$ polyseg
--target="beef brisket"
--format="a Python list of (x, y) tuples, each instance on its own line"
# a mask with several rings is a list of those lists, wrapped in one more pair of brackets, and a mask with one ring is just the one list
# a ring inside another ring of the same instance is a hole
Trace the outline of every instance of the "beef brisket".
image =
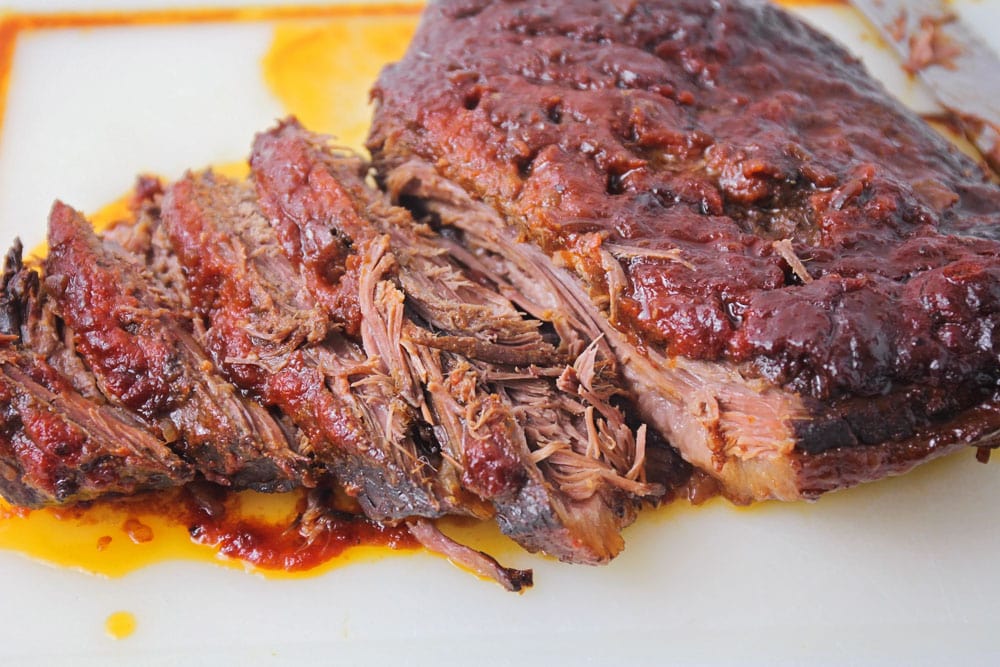
[[(296, 259), (314, 292), (340, 294), (350, 257), (373, 244), (386, 245), (395, 262), (395, 277), (407, 305), (396, 337), (379, 343), (380, 356), (391, 364), (391, 375), (409, 380), (403, 395), (431, 426), (447, 459), (459, 467), (462, 486), (493, 504), (501, 529), (531, 551), (543, 551), (568, 562), (606, 562), (622, 549), (621, 528), (634, 520), (640, 497), (659, 498), (665, 488), (644, 481), (644, 442), (641, 433), (637, 442), (619, 410), (612, 403), (613, 358), (601, 359), (599, 345), (578, 350), (575, 361), (543, 336), (539, 321), (525, 315), (501, 294), (469, 279), (435, 232), (417, 225), (405, 210), (394, 207), (363, 181), (368, 166), (354, 156), (334, 153), (327, 144), (291, 120), (257, 138), (250, 161), (261, 205), (280, 237), (287, 240), (281, 246)], [(363, 333), (375, 317), (363, 303), (359, 308)]]
[(100, 240), (80, 213), (58, 202), (50, 215), (49, 254), (44, 262), (45, 286), (65, 324), (73, 331), (74, 348), (94, 374), (102, 394), (117, 405), (138, 415), (150, 429), (154, 429), (207, 479), (217, 483), (266, 491), (289, 489), (299, 484), (304, 473), (304, 459), (293, 451), (285, 432), (259, 404), (241, 397), (230, 384), (221, 378), (191, 332), (190, 316), (185, 315), (135, 259), (109, 241)]
[[(275, 233), (258, 211), (252, 187), (208, 173), (187, 176), (169, 187), (163, 201), (163, 225), (185, 273), (192, 304), (208, 320), (207, 347), (229, 381), (290, 418), (305, 434), (301, 451), (328, 471), (358, 499), (368, 516), (381, 521), (417, 516), (436, 517), (445, 514), (482, 514), (484, 509), (463, 492), (454, 473), (423, 429), (416, 413), (400, 394), (400, 378), (390, 375), (377, 350), (367, 350), (340, 332), (305, 280), (285, 256)], [(387, 264), (381, 261), (382, 248), (373, 246), (355, 269), (358, 275), (353, 280), (365, 294), (353, 298), (377, 302), (379, 314), (390, 320), (401, 316), (401, 299), (379, 279)], [(383, 320), (383, 337), (390, 336), (397, 325)]]
[(21, 246), (17, 242), (5, 260), (0, 310), (0, 400), (4, 407), (0, 416), (0, 494), (10, 502), (27, 507), (91, 500), (108, 495), (124, 495), (182, 484), (192, 479), (193, 470), (131, 415), (107, 404), (96, 392), (94, 380), (75, 356), (61, 345), (36, 271), (21, 264)]
[(50, 253), (39, 270), (22, 264), (19, 244), (7, 255), (0, 295), (0, 496), (29, 508), (133, 493), (205, 479), (228, 487), (274, 491), (313, 486), (303, 525), (322, 521), (331, 484), (344, 488), (371, 520), (406, 524), (417, 541), (514, 590), (530, 584), (530, 573), (509, 569), (443, 535), (430, 520), (450, 514), (494, 519), (520, 545), (570, 562), (605, 563), (623, 548), (622, 532), (645, 502), (658, 502), (700, 467), (735, 501), (805, 498), (895, 473), (962, 447), (1000, 445), (1000, 186), (897, 103), (841, 47), (773, 6), (752, 0), (622, 2), (445, 0), (432, 4), (405, 58), (384, 71), (373, 93), (378, 106), (369, 142), (381, 191), (371, 187), (369, 164), (287, 119), (255, 140), (247, 182), (199, 172), (164, 187), (156, 178), (139, 179), (130, 222), (98, 236), (79, 212), (56, 202), (49, 220)]
[(403, 61), (384, 69), (373, 94), (378, 106), (369, 143), (381, 181), (400, 199), (435, 215), (473, 255), (492, 264), (497, 286), (526, 293), (536, 283), (538, 306), (561, 302), (600, 332), (616, 354), (640, 413), (693, 463), (717, 476), (732, 499), (801, 498), (907, 470), (918, 463), (966, 445), (995, 446), (1000, 420), (995, 399), (1000, 371), (999, 190), (978, 167), (888, 95), (844, 49), (786, 13), (766, 3), (743, 0), (721, 3), (675, 0), (648, 3), (455, 1), (433, 3)]

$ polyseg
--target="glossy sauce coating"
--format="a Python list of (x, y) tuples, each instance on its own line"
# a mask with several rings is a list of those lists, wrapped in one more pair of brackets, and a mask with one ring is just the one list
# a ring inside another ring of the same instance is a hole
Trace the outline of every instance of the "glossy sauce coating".
[(621, 331), (680, 356), (750, 364), (754, 372), (796, 391), (824, 399), (844, 395), (877, 396), (909, 383), (945, 387), (967, 382), (993, 387), (1000, 341), (999, 189), (980, 168), (898, 103), (848, 53), (829, 39), (771, 5), (754, 2), (709, 3), (689, 1), (652, 3), (526, 3), (444, 2), (432, 7), (405, 60), (383, 73), (375, 92), (379, 105), (370, 146), (375, 154), (409, 154), (433, 162), (440, 172), (504, 212), (522, 233), (579, 274)]

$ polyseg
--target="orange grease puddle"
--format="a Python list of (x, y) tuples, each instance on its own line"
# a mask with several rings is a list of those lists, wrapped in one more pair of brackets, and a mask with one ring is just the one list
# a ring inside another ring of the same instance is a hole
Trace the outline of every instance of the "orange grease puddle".
[(383, 65), (401, 58), (416, 28), (417, 18), (413, 16), (381, 17), (357, 18), (324, 24), (282, 24), (277, 26), (271, 48), (262, 61), (264, 80), (289, 113), (294, 113), (305, 126), (317, 131), (334, 135), (340, 144), (358, 150), (362, 150), (371, 114), (367, 94)]
[(109, 637), (116, 640), (124, 639), (130, 636), (135, 632), (136, 626), (136, 619), (133, 613), (125, 611), (118, 611), (109, 615), (105, 623), (105, 630)]
[(405, 528), (386, 528), (346, 513), (332, 513), (322, 527), (306, 536), (298, 531), (299, 519), (304, 507), (304, 493), (269, 494), (219, 492), (207, 503), (204, 495), (178, 489), (134, 498), (98, 502), (88, 507), (51, 508), (29, 511), (4, 505), (0, 510), (0, 548), (18, 551), (53, 564), (116, 578), (148, 565), (167, 560), (198, 560), (256, 572), (275, 578), (287, 578), (322, 572), (332, 565), (383, 556), (391, 550), (413, 550), (417, 545)]

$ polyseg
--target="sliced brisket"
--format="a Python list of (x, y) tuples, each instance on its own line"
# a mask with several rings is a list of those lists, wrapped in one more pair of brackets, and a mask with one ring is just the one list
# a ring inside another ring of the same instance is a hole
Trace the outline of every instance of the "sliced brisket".
[[(284, 255), (275, 233), (258, 211), (253, 188), (249, 186), (208, 173), (189, 176), (170, 186), (163, 200), (163, 223), (186, 277), (193, 305), (208, 320), (207, 347), (230, 381), (290, 418), (305, 435), (301, 450), (317, 464), (333, 473), (373, 519), (388, 520), (417, 516), (434, 517), (446, 514), (483, 514), (484, 508), (462, 491), (453, 473), (401, 393), (401, 378), (388, 374), (385, 362), (344, 335), (314, 296), (312, 288)], [(388, 264), (381, 259), (382, 249), (374, 245), (356, 266), (354, 279), (367, 298), (378, 303), (380, 314), (399, 320), (402, 298), (380, 279)], [(389, 332), (398, 325), (386, 321)]]
[(262, 406), (239, 395), (232, 385), (219, 376), (212, 363), (192, 334), (192, 320), (135, 258), (109, 241), (101, 241), (81, 214), (58, 202), (50, 215), (49, 254), (44, 263), (45, 287), (67, 327), (73, 331), (73, 346), (97, 379), (97, 387), (110, 401), (138, 415), (148, 428), (156, 429), (175, 450), (209, 480), (221, 484), (267, 491), (288, 489), (301, 483), (304, 472), (304, 459), (292, 450), (286, 434)]
[[(194, 471), (132, 416), (109, 405), (97, 394), (93, 379), (73, 353), (61, 345), (55, 333), (49, 305), (40, 289), (38, 273), (21, 264), (21, 246), (17, 242), (6, 258), (0, 302), (0, 400), (4, 407), (0, 414), (0, 495), (15, 504), (28, 507), (89, 500), (108, 495), (123, 495), (183, 484), (191, 479)], [(45, 359), (73, 373), (72, 382)]]
[(995, 407), (1000, 353), (1000, 191), (976, 166), (895, 101), (842, 47), (765, 2), (668, 0), (651, 3), (575, 2), (489, 2), (464, 0), (433, 3), (403, 61), (384, 70), (374, 92), (377, 108), (369, 145), (381, 178), (394, 192), (461, 231), (460, 243), (502, 269), (493, 277), (517, 289), (544, 276), (542, 291), (582, 309), (614, 349), (642, 415), (692, 462), (718, 476), (733, 499), (801, 498), (901, 471), (966, 444), (994, 446), (1000, 415)]
[[(621, 528), (634, 520), (639, 497), (660, 497), (664, 487), (645, 482), (643, 431), (637, 440), (612, 402), (615, 366), (601, 345), (558, 348), (541, 333), (541, 322), (519, 311), (505, 296), (470, 279), (439, 236), (426, 227), (417, 225), (406, 211), (389, 205), (384, 196), (364, 183), (367, 166), (355, 157), (333, 153), (323, 140), (288, 120), (273, 131), (258, 136), (250, 162), (262, 206), (288, 252), (303, 270), (311, 289), (336, 295), (346, 273), (337, 268), (371, 245), (384, 246), (396, 265), (393, 277), (405, 299), (405, 311), (393, 337), (377, 344), (393, 375), (407, 379), (406, 399), (429, 421), (448, 460), (460, 469), (461, 485), (493, 503), (502, 530), (532, 551), (543, 551), (567, 561), (595, 563), (607, 561), (622, 549)], [(361, 336), (376, 339), (365, 331), (377, 319), (361, 298)]]

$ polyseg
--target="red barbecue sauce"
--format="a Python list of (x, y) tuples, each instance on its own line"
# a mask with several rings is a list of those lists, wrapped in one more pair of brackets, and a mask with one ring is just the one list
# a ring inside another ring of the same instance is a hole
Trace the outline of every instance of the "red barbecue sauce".
[(339, 556), (349, 548), (363, 545), (388, 547), (392, 549), (414, 549), (418, 544), (404, 526), (388, 527), (368, 520), (356, 512), (338, 511), (329, 513), (317, 528), (306, 534), (299, 530), (306, 507), (305, 494), (292, 494), (297, 497), (295, 517), (277, 521), (247, 516), (241, 511), (243, 506), (236, 495), (217, 488), (197, 489), (190, 487), (179, 491), (178, 516), (193, 541), (214, 547), (224, 556), (238, 560), (263, 570), (282, 570), (290, 573), (310, 570)]

